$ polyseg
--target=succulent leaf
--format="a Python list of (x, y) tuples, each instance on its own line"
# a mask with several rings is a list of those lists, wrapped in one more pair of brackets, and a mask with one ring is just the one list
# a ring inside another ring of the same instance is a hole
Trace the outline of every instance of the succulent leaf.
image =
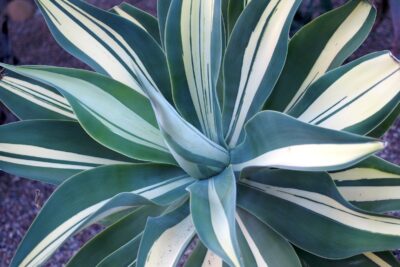
[(102, 165), (117, 164), (125, 164), (134, 163), (135, 161), (108, 149), (100, 145), (87, 135), (77, 122), (72, 121), (50, 120), (28, 120), (0, 126), (0, 168), (10, 173), (52, 184), (59, 184), (71, 176), (83, 171), (91, 169)]
[(362, 43), (368, 35), (373, 25), (376, 15), (376, 10), (368, 0), (351, 0), (346, 4), (317, 18), (299, 30), (291, 40), (289, 45), (288, 56), (283, 70), (271, 96), (263, 108), (286, 112), (299, 100), (310, 85), (328, 71), (340, 66)]
[(386, 161), (377, 157), (373, 156), (355, 165), (348, 169), (336, 172), (332, 172), (329, 174), (335, 182), (339, 191), (348, 201), (362, 209), (374, 212), (385, 212), (399, 210), (400, 208), (400, 167)]

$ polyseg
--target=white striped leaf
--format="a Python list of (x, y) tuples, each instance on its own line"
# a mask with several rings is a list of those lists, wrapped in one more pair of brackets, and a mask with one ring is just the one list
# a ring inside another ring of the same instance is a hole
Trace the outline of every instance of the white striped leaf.
[(236, 218), (238, 233), (238, 238), (244, 263), (244, 266), (271, 267), (291, 266), (292, 267), (301, 267), (300, 262), (291, 244), (268, 226), (249, 213), (239, 208), (237, 210)]
[(385, 252), (379, 252), (375, 253), (369, 252), (348, 258), (340, 260), (331, 260), (318, 257), (312, 254), (299, 249), (296, 250), (301, 260), (303, 266), (312, 266), (335, 267), (399, 267), (400, 264), (393, 254), (389, 251)]
[(224, 61), (224, 74), (225, 88), (223, 114), (223, 123), (226, 140), (229, 147), (234, 148), (242, 139), (244, 126), (248, 119), (254, 115), (260, 110), (275, 84), (284, 65), (287, 51), (290, 26), (294, 15), (301, 1), (297, 0), (254, 0), (249, 4), (240, 17), (229, 41)]
[(232, 266), (243, 266), (243, 259), (241, 255), (236, 232), (235, 216), (236, 208), (236, 182), (234, 174), (230, 166), (220, 174), (209, 179), (198, 181), (187, 188), (190, 193), (190, 208), (194, 226), (200, 239), (207, 247)]
[(230, 266), (226, 263), (218, 256), (210, 250), (208, 249), (199, 241), (187, 260), (184, 265), (184, 267), (228, 267)]
[[(318, 256), (333, 259), (341, 259), (357, 255), (365, 252), (391, 250), (396, 249), (400, 243), (400, 220), (396, 218), (365, 212), (348, 203), (340, 194), (330, 177), (325, 173), (300, 172), (280, 170), (264, 169), (257, 173), (253, 173), (249, 176), (243, 175), (238, 187), (238, 206), (246, 210), (277, 231), (295, 245)], [(259, 205), (259, 203), (268, 203), (268, 205)]]
[(105, 74), (127, 85), (137, 92), (145, 96), (147, 90), (161, 90), (167, 99), (172, 100), (168, 70), (165, 55), (155, 40), (144, 30), (139, 26), (130, 22), (119, 16), (97, 8), (80, 0), (38, 0), (37, 2), (53, 35), (63, 48), (98, 72)]
[(161, 42), (163, 47), (165, 48), (165, 31), (167, 18), (170, 6), (172, 2), (172, 0), (157, 0), (157, 16), (159, 27)]
[(73, 109), (79, 121), (86, 131), (95, 139), (104, 145), (127, 156), (142, 160), (174, 164), (175, 162), (168, 149), (158, 128), (157, 122), (149, 100), (143, 96), (120, 83), (105, 76), (91, 72), (64, 68), (46, 67), (14, 67), (6, 65), (7, 68), (26, 76), (39, 80), (56, 88), (66, 97)]
[(400, 209), (400, 167), (386, 161), (377, 157), (370, 157), (349, 169), (331, 173), (329, 174), (335, 182), (339, 191), (345, 199), (349, 201), (353, 204), (365, 210), (377, 212), (384, 212), (398, 210)]
[(155, 266), (172, 267), (176, 266), (188, 245), (195, 235), (195, 229), (190, 214), (188, 205), (184, 203), (184, 205), (165, 215), (159, 217), (151, 218), (147, 222), (145, 230), (143, 234), (137, 259), (137, 266), (151, 267)]
[(160, 35), (158, 23), (157, 18), (156, 18), (148, 13), (139, 9), (132, 5), (124, 2), (119, 5), (112, 8), (110, 11), (115, 13), (124, 18), (128, 20), (137, 26), (141, 28), (149, 34), (160, 44)]
[(92, 239), (81, 248), (67, 264), (68, 267), (95, 266), (101, 265), (108, 266), (128, 266), (136, 260), (136, 256), (139, 248), (139, 244), (148, 218), (154, 216), (159, 216), (166, 208), (153, 205), (141, 207), (106, 229)]
[[(265, 224), (249, 213), (238, 207), (236, 214), (236, 219), (239, 245), (241, 249), (244, 265), (242, 266), (273, 267), (279, 267), (283, 266), (300, 267), (301, 265), (299, 259), (290, 243)], [(209, 250), (200, 242), (199, 242), (190, 257), (186, 262), (185, 267), (199, 267), (204, 266), (217, 267), (228, 266), (222, 259)]]
[[(166, 165), (148, 164), (139, 164), (135, 165), (116, 165), (101, 167), (78, 174), (64, 182), (46, 203), (26, 235), (13, 260), (11, 266), (37, 266), (43, 264), (46, 260), (67, 238), (91, 224), (114, 213), (144, 205), (155, 204), (163, 206), (171, 204), (186, 195), (185, 188), (195, 180), (187, 175), (178, 168)], [(63, 203), (61, 209), (59, 203)]]
[(193, 126), (180, 116), (171, 104), (167, 102), (159, 92), (149, 92), (149, 97), (153, 106), (159, 125), (165, 141), (171, 153), (180, 166), (182, 168), (193, 177), (201, 179), (210, 177), (221, 172), (229, 162), (229, 152), (223, 147), (209, 139)]
[(384, 144), (378, 140), (367, 137), (352, 134), (323, 128), (308, 124), (297, 120), (284, 114), (272, 111), (265, 111), (257, 114), (246, 126), (246, 138), (244, 142), (231, 152), (231, 161), (236, 172), (248, 167), (273, 167), (296, 170), (321, 171), (330, 171), (343, 169), (353, 165), (371, 154), (383, 149)]
[(8, 73), (0, 79), (0, 99), (20, 120), (41, 119), (63, 119), (76, 120), (76, 117), (72, 109), (66, 99), (55, 89), (44, 84), (13, 73)]
[(29, 120), (0, 126), (0, 169), (7, 172), (20, 176), (37, 180), (48, 183), (59, 184), (67, 178), (82, 171), (103, 165), (130, 163), (134, 162), (134, 160), (127, 158), (112, 151), (102, 146), (87, 135), (77, 122), (71, 121), (45, 120)]
[(268, 101), (264, 107), (268, 109), (287, 112), (303, 95), (310, 85), (328, 71), (339, 66), (359, 47), (369, 34), (375, 20), (376, 11), (369, 0), (351, 0), (346, 4), (317, 18), (299, 30), (291, 40), (289, 44), (288, 57), (281, 75)]
[(382, 52), (368, 55), (342, 67), (336, 69), (328, 73), (312, 84), (302, 98), (288, 113), (290, 115), (299, 119), (299, 120), (323, 127), (338, 130), (342, 130), (364, 135), (370, 132), (382, 122), (400, 102), (400, 63), (388, 52)]
[(189, 1), (173, 0), (169, 10), (166, 28), (165, 39), (167, 56), (172, 78), (174, 100), (177, 108), (186, 120), (202, 131), (205, 135), (213, 141), (222, 144), (223, 140), (221, 125), (221, 117), (216, 88), (222, 59), (222, 52), (223, 36), (221, 14), (221, 0), (195, 0)]

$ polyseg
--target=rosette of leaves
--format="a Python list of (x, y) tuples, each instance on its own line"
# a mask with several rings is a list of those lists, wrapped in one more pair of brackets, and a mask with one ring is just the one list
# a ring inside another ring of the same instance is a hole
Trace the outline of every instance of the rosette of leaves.
[[(376, 52), (341, 66), (367, 36), (375, 19), (375, 8), (366, 0), (353, 0), (311, 22), (289, 39), (289, 28), (301, 0), (254, 0), (248, 1), (186, 0), (158, 1), (158, 19), (125, 3), (106, 12), (78, 0), (37, 0), (38, 4), (54, 37), (67, 51), (90, 66), (96, 72), (58, 67), (1, 65), (8, 71), (1, 81), (0, 98), (22, 121), (0, 126), (0, 166), (2, 170), (21, 176), (59, 185), (30, 228), (13, 259), (12, 266), (37, 266), (42, 264), (71, 236), (93, 223), (101, 222), (108, 227), (91, 240), (74, 256), (67, 266), (246, 266), (400, 266), (389, 251), (400, 247), (400, 220), (382, 214), (400, 208), (400, 168), (372, 155), (385, 146), (379, 139), (399, 113), (400, 63), (388, 52)], [(198, 237), (200, 241), (188, 259), (183, 264), (181, 258), (192, 241)]]

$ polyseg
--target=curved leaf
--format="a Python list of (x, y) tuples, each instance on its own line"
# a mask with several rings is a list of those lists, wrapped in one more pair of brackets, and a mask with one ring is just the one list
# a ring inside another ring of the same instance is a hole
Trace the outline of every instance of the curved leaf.
[(59, 184), (67, 178), (82, 171), (103, 165), (130, 163), (134, 162), (134, 160), (127, 158), (112, 151), (100, 145), (87, 135), (77, 122), (71, 121), (45, 120), (29, 120), (0, 126), (0, 169), (16, 175), (37, 180), (48, 183)]
[(141, 10), (130, 4), (124, 2), (119, 5), (112, 8), (111, 11), (128, 20), (144, 30), (154, 38), (159, 44), (161, 43), (160, 39), (160, 35), (157, 18), (154, 17), (148, 13)]
[(37, 0), (38, 5), (42, 12), (51, 31), (55, 38), (63, 48), (98, 72), (105, 74), (127, 85), (145, 97), (148, 90), (161, 90), (163, 94), (168, 100), (172, 101), (169, 76), (165, 55), (155, 40), (145, 31), (140, 27), (119, 16), (97, 8), (79, 0)]
[[(249, 176), (243, 176), (238, 187), (238, 205), (269, 225), (295, 245), (318, 256), (333, 259), (341, 259), (357, 255), (365, 252), (391, 250), (396, 249), (400, 243), (400, 219), (365, 212), (351, 205), (340, 195), (330, 177), (324, 173), (300, 172), (264, 169), (257, 173), (253, 173)], [(261, 205), (257, 203), (268, 203), (268, 205)]]
[[(137, 244), (137, 250), (139, 247), (139, 243), (141, 239), (141, 235), (145, 227), (148, 217), (153, 216), (159, 216), (166, 208), (150, 205), (139, 208), (106, 229), (92, 239), (82, 248), (78, 252), (67, 264), (68, 267), (93, 266), (100, 264), (106, 265), (105, 262), (110, 262), (112, 257), (116, 261), (116, 254), (125, 247), (130, 247), (131, 242)], [(114, 261), (114, 266), (127, 266), (136, 259), (136, 255), (132, 249), (128, 258), (126, 254), (124, 257), (117, 257), (121, 259), (118, 265)]]
[(169, 213), (163, 216), (149, 219), (146, 225), (146, 228), (143, 235), (138, 255), (137, 264), (139, 266), (151, 267), (154, 266), (176, 266), (181, 256), (185, 251), (188, 244), (195, 235), (195, 231), (187, 204), (184, 205)]
[(172, 0), (157, 0), (157, 15), (160, 33), (161, 42), (163, 47), (165, 48), (165, 31), (167, 18), (170, 6), (172, 2)]
[(370, 132), (369, 131), (368, 136), (379, 138), (383, 136), (391, 127), (399, 116), (400, 114), (400, 104), (398, 104), (384, 120), (375, 128)]
[(74, 176), (63, 183), (47, 202), (30, 228), (19, 248), (10, 266), (37, 266), (43, 263), (68, 237), (91, 224), (109, 215), (123, 210), (127, 210), (144, 205), (155, 204), (163, 206), (168, 205), (185, 196), (185, 188), (195, 180), (189, 177), (178, 168), (166, 165), (146, 164), (136, 165), (114, 165), (93, 169)]
[(174, 100), (177, 108), (185, 119), (199, 129), (210, 139), (215, 142), (222, 144), (223, 140), (221, 122), (221, 117), (216, 88), (222, 59), (222, 54), (223, 36), (221, 16), (221, 0), (195, 0), (189, 1), (173, 0), (170, 7), (166, 27), (165, 39), (168, 62), (171, 73)]
[(272, 93), (264, 107), (266, 109), (281, 111), (287, 111), (299, 100), (311, 84), (328, 71), (337, 67), (359, 47), (369, 34), (375, 20), (376, 11), (369, 0), (351, 0), (346, 4), (319, 17), (300, 29), (291, 40), (289, 44), (288, 56), (282, 73)]
[(386, 212), (400, 209), (400, 167), (386, 161), (377, 157), (370, 157), (349, 169), (332, 173), (329, 174), (335, 182), (342, 196), (355, 205), (365, 210), (376, 212)]
[(246, 211), (238, 208), (236, 216), (236, 219), (238, 227), (238, 234), (239, 244), (241, 248), (243, 258), (245, 263), (244, 266), (258, 266), (279, 267), (284, 266), (301, 267), (300, 261), (291, 244), (268, 226)]
[(323, 76), (317, 81), (311, 85), (304, 95), (288, 113), (302, 121), (323, 127), (337, 130), (341, 130), (364, 135), (371, 131), (381, 123), (400, 102), (400, 63), (388, 52), (372, 53), (351, 63), (330, 72)]
[(58, 91), (51, 87), (44, 84), (22, 76), (12, 73), (8, 73), (0, 79), (0, 99), (20, 120), (44, 119), (76, 120), (76, 117), (72, 109), (66, 100)]
[(164, 99), (160, 93), (154, 92), (149, 92), (149, 97), (151, 101), (164, 139), (171, 153), (182, 168), (193, 177), (201, 179), (210, 177), (221, 172), (229, 164), (229, 152), (223, 147), (209, 139), (193, 126), (180, 116), (176, 110)]
[(235, 171), (239, 171), (247, 167), (274, 167), (286, 169), (317, 171), (326, 171), (339, 170), (353, 165), (364, 158), (380, 150), (384, 147), (383, 143), (375, 139), (318, 127), (302, 122), (281, 113), (270, 111), (264, 111), (256, 115), (246, 126), (246, 131), (247, 135), (245, 141), (239, 146), (231, 152), (231, 161)]
[(204, 180), (198, 181), (189, 187), (188, 190), (190, 193), (190, 208), (193, 221), (197, 233), (200, 239), (207, 247), (227, 262), (232, 266), (242, 266), (242, 260), (236, 233), (235, 215), (236, 203), (236, 182), (234, 174), (231, 167), (229, 167), (217, 176)]
[(229, 147), (233, 148), (242, 140), (243, 134), (243, 127), (247, 120), (260, 110), (275, 84), (284, 65), (287, 51), (290, 25), (294, 15), (301, 1), (297, 0), (253, 0), (244, 10), (237, 23), (228, 44), (224, 61), (224, 74), (225, 88), (223, 114), (223, 123), (225, 136)]
[(71, 105), (79, 121), (86, 131), (95, 139), (104, 145), (127, 156), (142, 160), (146, 160), (165, 163), (176, 163), (170, 154), (168, 149), (158, 128), (157, 122), (149, 100), (121, 83), (99, 74), (87, 71), (63, 68), (49, 67), (15, 67), (4, 65), (7, 68), (55, 87), (65, 96)]

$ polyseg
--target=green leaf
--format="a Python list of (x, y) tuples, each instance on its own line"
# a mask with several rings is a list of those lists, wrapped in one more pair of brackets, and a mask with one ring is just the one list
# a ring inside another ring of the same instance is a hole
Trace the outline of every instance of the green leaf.
[(231, 34), (236, 23), (239, 17), (242, 13), (247, 4), (247, 2), (250, 2), (250, 0), (226, 0), (230, 3), (228, 3), (227, 18), (226, 29), (227, 27), (227, 34), (229, 35)]
[(338, 130), (342, 130), (363, 135), (369, 133), (383, 121), (400, 102), (400, 63), (388, 52), (378, 52), (363, 57), (351, 63), (327, 73), (309, 87), (302, 97), (292, 109), (288, 111), (288, 114), (299, 119), (299, 120), (323, 127)]
[(397, 210), (400, 210), (400, 167), (386, 161), (377, 157), (370, 157), (349, 169), (331, 173), (329, 174), (335, 182), (339, 191), (345, 199), (362, 209), (375, 212), (385, 212)]
[(160, 93), (154, 92), (149, 92), (149, 97), (151, 101), (162, 133), (165, 141), (171, 153), (182, 168), (193, 177), (201, 179), (210, 177), (221, 172), (229, 163), (229, 152), (223, 147), (212, 141), (205, 136), (197, 129), (180, 116), (176, 110), (164, 99)]
[(232, 266), (242, 266), (243, 264), (236, 233), (235, 215), (236, 207), (236, 182), (234, 174), (231, 167), (229, 167), (217, 176), (204, 180), (199, 181), (191, 185), (188, 189), (190, 193), (190, 208), (193, 221), (197, 233), (201, 241), (211, 250)]
[(368, 136), (379, 138), (383, 136), (393, 125), (396, 120), (399, 116), (400, 112), (400, 104), (398, 104), (390, 113), (375, 129), (368, 133)]
[(195, 234), (195, 229), (190, 214), (189, 208), (187, 204), (183, 204), (182, 206), (163, 216), (149, 219), (141, 241), (137, 262), (137, 266), (176, 266), (182, 254), (184, 253), (187, 246), (193, 238)]
[(225, 88), (223, 114), (223, 123), (226, 140), (229, 147), (233, 148), (243, 140), (243, 127), (247, 121), (260, 110), (275, 84), (283, 67), (285, 61), (288, 45), (289, 30), (294, 15), (301, 1), (297, 0), (253, 0), (244, 10), (237, 23), (228, 44), (223, 67), (224, 73)]
[(139, 235), (120, 248), (110, 255), (102, 260), (96, 267), (105, 267), (124, 266), (135, 267), (136, 265), (136, 260), (137, 262), (136, 256), (139, 249), (140, 244), (142, 235)]
[[(238, 208), (236, 212), (236, 219), (239, 245), (241, 249), (244, 265), (242, 266), (257, 266), (280, 267), (284, 266), (299, 267), (301, 266), (299, 259), (290, 243), (265, 224), (249, 213), (242, 209)], [(185, 267), (216, 266), (227, 266), (227, 264), (222, 261), (222, 259), (209, 250), (199, 241), (193, 252), (186, 262)]]
[(278, 234), (268, 226), (249, 213), (242, 209), (238, 208), (237, 210), (236, 219), (238, 226), (238, 237), (244, 262), (244, 266), (258, 266), (279, 267), (284, 266), (301, 267), (300, 262), (292, 246), (288, 241)]
[(148, 217), (155, 216), (159, 216), (166, 208), (152, 205), (148, 206), (144, 206), (139, 208), (103, 231), (92, 239), (71, 259), (67, 265), (68, 267), (95, 266), (101, 262), (105, 267), (105, 262), (110, 262), (112, 257), (115, 261), (119, 258), (119, 265), (114, 261), (114, 266), (127, 266), (135, 260), (136, 260), (136, 253), (132, 250), (129, 254), (122, 257), (116, 257), (116, 255), (121, 253), (126, 247), (130, 247), (132, 243), (137, 244), (137, 249), (139, 248), (139, 244), (141, 239), (141, 235), (145, 227)]
[(37, 180), (48, 183), (59, 184), (69, 177), (82, 171), (103, 165), (130, 163), (135, 162), (102, 146), (89, 137), (77, 122), (71, 121), (43, 120), (28, 120), (26, 121), (12, 123), (0, 126), (0, 169), (7, 172), (20, 176)]
[(399, 267), (400, 265), (396, 259), (391, 252), (381, 252), (373, 253), (369, 252), (352, 257), (340, 260), (331, 260), (323, 258), (318, 257), (312, 254), (299, 249), (295, 249), (300, 258), (303, 266), (306, 267), (322, 266), (325, 267), (378, 267), (376, 266), (384, 267)]
[(165, 55), (155, 40), (145, 31), (140, 27), (115, 14), (97, 8), (80, 0), (37, 0), (38, 4), (54, 37), (64, 49), (91, 67), (98, 72), (105, 74), (127, 85), (145, 97), (147, 90), (160, 90), (167, 99), (172, 102), (169, 75)]
[[(325, 173), (299, 172), (280, 170), (273, 170), (264, 168), (258, 172), (249, 175), (243, 174), (238, 187), (238, 206), (249, 212), (271, 227), (295, 245), (318, 256), (333, 259), (341, 259), (357, 255), (365, 252), (391, 250), (398, 248), (400, 243), (400, 219), (365, 212), (351, 205), (341, 196), (331, 178)], [(258, 203), (268, 203), (268, 205), (262, 205)]]
[(3, 65), (7, 68), (26, 76), (39, 80), (56, 88), (65, 96), (71, 105), (79, 121), (86, 131), (96, 140), (106, 146), (120, 153), (135, 159), (174, 164), (175, 160), (171, 156), (158, 127), (156, 119), (150, 103), (148, 99), (123, 84), (102, 75), (87, 71), (63, 68), (49, 67), (14, 67), (7, 65)]
[(139, 9), (132, 5), (124, 2), (118, 6), (112, 7), (111, 11), (126, 19), (130, 21), (137, 26), (141, 28), (149, 34), (161, 45), (160, 35), (157, 18), (156, 18), (148, 13)]
[(0, 79), (0, 99), (20, 120), (44, 119), (76, 120), (76, 117), (71, 107), (64, 97), (55, 89), (44, 84), (10, 72), (8, 73)]
[(343, 169), (353, 165), (368, 156), (382, 149), (385, 145), (378, 140), (348, 133), (336, 131), (319, 127), (302, 122), (281, 113), (270, 111), (265, 111), (257, 114), (246, 126), (246, 131), (247, 135), (244, 142), (231, 152), (231, 160), (235, 173), (247, 167), (273, 167), (296, 170), (321, 171), (330, 171)]
[(166, 27), (166, 49), (173, 87), (173, 95), (176, 107), (187, 121), (202, 131), (208, 138), (217, 143), (223, 144), (221, 117), (216, 88), (222, 59), (222, 54), (223, 36), (221, 14), (221, 0), (197, 0), (189, 1), (173, 0), (170, 7)]
[(162, 45), (165, 49), (165, 31), (167, 18), (170, 6), (172, 2), (172, 0), (157, 0), (157, 15), (160, 33), (160, 34)]
[(339, 66), (359, 47), (369, 34), (375, 20), (376, 11), (369, 0), (351, 0), (345, 5), (323, 15), (314, 20), (302, 28), (291, 40), (289, 45), (288, 56), (285, 66), (275, 87), (264, 108), (279, 111), (287, 111), (300, 99), (309, 86), (326, 72)]
[(181, 169), (172, 166), (152, 164), (138, 164), (136, 165), (114, 165), (96, 168), (77, 175), (64, 182), (46, 203), (26, 235), (13, 260), (11, 266), (37, 266), (44, 263), (47, 258), (69, 237), (91, 224), (119, 211), (132, 209), (139, 206), (153, 204), (165, 206), (177, 201), (186, 195), (185, 188), (195, 180), (185, 174)]

